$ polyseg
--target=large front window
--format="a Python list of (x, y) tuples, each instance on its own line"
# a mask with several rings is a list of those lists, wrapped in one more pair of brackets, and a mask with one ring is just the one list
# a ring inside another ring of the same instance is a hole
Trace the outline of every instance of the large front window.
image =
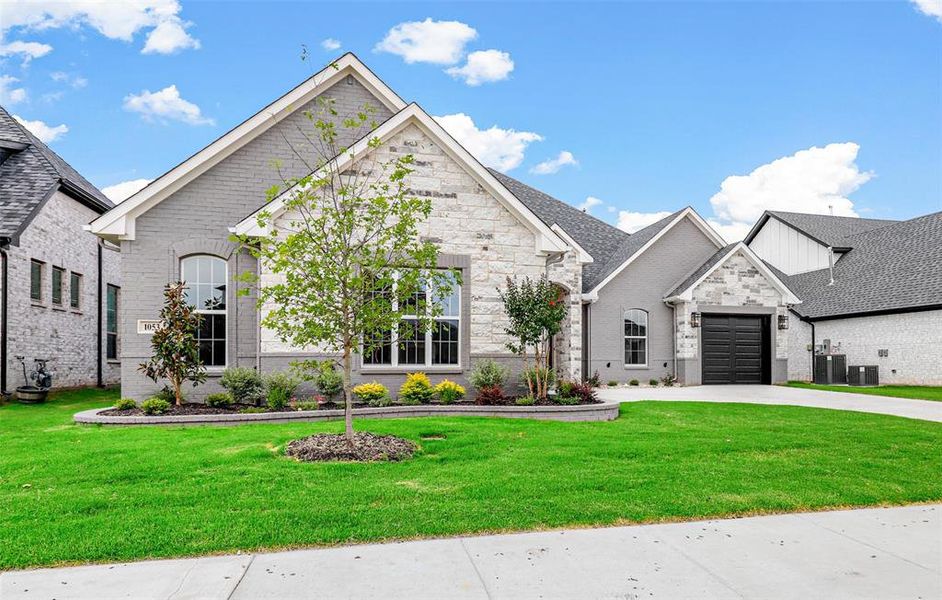
[(640, 309), (631, 309), (624, 312), (624, 322), (625, 360), (625, 366), (642, 367), (647, 365), (647, 341), (648, 313)]
[(185, 299), (203, 317), (197, 333), (200, 359), (205, 366), (226, 366), (227, 312), (226, 302), (227, 280), (227, 266), (225, 261), (217, 257), (201, 255), (188, 257), (181, 261), (181, 273), (185, 288)]
[[(460, 364), (460, 285), (453, 281), (449, 295), (444, 296), (424, 287), (416, 292), (413, 297), (405, 300), (401, 310), (403, 314), (399, 328), (378, 334), (372, 349), (364, 354), (363, 363), (370, 366), (414, 367), (456, 366)], [(427, 331), (423, 329), (418, 312), (427, 302), (437, 304), (441, 309), (433, 319), (432, 327)]]

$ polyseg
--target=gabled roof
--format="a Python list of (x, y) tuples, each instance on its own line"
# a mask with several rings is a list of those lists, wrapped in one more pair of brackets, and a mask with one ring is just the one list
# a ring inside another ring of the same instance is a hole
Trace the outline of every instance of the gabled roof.
[(270, 104), (207, 146), (155, 180), (91, 224), (90, 230), (99, 236), (111, 239), (134, 239), (136, 218), (233, 153), (327, 89), (348, 75), (353, 76), (393, 113), (403, 109), (407, 104), (371, 71), (353, 53), (347, 53)]
[(796, 310), (799, 314), (812, 320), (870, 313), (901, 312), (935, 307), (942, 308), (942, 211), (909, 220), (893, 223), (846, 237), (848, 244), (852, 249), (841, 256), (834, 264), (834, 284), (829, 286), (830, 273), (828, 268), (785, 277), (785, 282), (805, 301)]
[(720, 249), (703, 263), (703, 264), (665, 296), (665, 300), (682, 301), (690, 301), (694, 290), (703, 281), (737, 253), (741, 253), (768, 281), (782, 293), (785, 304), (797, 304), (801, 301), (782, 279), (779, 274), (774, 271), (763, 261), (743, 242), (736, 242)]
[(5, 160), (0, 161), (0, 237), (16, 239), (42, 205), (58, 189), (101, 214), (114, 206), (96, 187), (83, 177), (64, 160), (18, 122), (4, 109), (0, 106), (0, 142)]
[(653, 245), (670, 230), (685, 219), (689, 219), (700, 230), (719, 248), (725, 247), (726, 243), (693, 208), (688, 206), (632, 234), (624, 240), (609, 258), (603, 267), (597, 271), (591, 279), (583, 278), (583, 288), (589, 295), (590, 299), (597, 297), (599, 291), (619, 274), (623, 270)]
[[(341, 172), (368, 152), (374, 140), (384, 141), (410, 125), (416, 125), (454, 160), (465, 167), (477, 182), (535, 234), (537, 252), (559, 252), (567, 249), (567, 243), (501, 183), (494, 175), (469, 153), (430, 116), (413, 102), (355, 143), (335, 161), (335, 169)], [(293, 187), (284, 191), (273, 200), (244, 219), (231, 230), (235, 233), (245, 235), (259, 235), (265, 232), (258, 226), (258, 217), (263, 211), (275, 219), (283, 211), (284, 203), (295, 191)]]
[(837, 248), (849, 248), (847, 237), (889, 225), (898, 221), (888, 220), (800, 213), (780, 211), (765, 211), (744, 240), (746, 244), (750, 243), (769, 219), (774, 218), (792, 227), (825, 246)]

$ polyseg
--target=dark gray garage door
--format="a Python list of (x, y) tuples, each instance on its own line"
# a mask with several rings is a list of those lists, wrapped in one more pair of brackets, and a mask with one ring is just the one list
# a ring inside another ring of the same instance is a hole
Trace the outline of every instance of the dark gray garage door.
[(770, 372), (768, 332), (769, 317), (745, 315), (717, 315), (703, 314), (701, 323), (702, 359), (702, 384), (761, 384), (770, 382)]

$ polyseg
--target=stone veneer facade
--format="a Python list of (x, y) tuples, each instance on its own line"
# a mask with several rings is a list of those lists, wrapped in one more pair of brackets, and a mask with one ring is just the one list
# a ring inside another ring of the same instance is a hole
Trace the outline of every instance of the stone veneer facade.
[(770, 315), (771, 338), (774, 351), (771, 373), (773, 384), (787, 380), (788, 334), (777, 329), (777, 316), (789, 314), (781, 293), (740, 251), (721, 264), (694, 289), (691, 301), (675, 305), (675, 348), (678, 365), (677, 375), (680, 382), (689, 385), (699, 384), (701, 379), (700, 352), (700, 328), (690, 327), (690, 315), (694, 312), (709, 313), (754, 314)]

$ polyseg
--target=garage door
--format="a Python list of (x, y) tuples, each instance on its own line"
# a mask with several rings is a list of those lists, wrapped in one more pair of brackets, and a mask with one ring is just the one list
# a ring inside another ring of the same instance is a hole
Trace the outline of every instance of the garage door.
[(769, 318), (764, 316), (716, 315), (703, 314), (701, 323), (702, 361), (702, 384), (761, 384), (770, 382), (770, 368), (768, 346), (768, 328)]

